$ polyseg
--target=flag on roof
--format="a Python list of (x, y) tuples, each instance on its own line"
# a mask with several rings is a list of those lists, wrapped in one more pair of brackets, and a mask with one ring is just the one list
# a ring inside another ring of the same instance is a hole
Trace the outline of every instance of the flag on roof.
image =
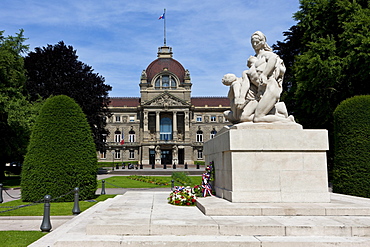
[(165, 13), (163, 13), (158, 19), (158, 20), (163, 19), (165, 19)]

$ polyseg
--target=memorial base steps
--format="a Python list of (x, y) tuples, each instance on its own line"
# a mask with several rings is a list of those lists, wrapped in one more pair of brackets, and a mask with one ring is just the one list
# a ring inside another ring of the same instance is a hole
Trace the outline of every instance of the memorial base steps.
[[(198, 207), (185, 207), (171, 205), (167, 203), (168, 192), (127, 192), (112, 199), (99, 203), (40, 239), (30, 246), (61, 246), (65, 247), (76, 246), (80, 247), (89, 246), (183, 246), (230, 246), (283, 247), (342, 246), (370, 246), (370, 217), (368, 209), (370, 205), (368, 199), (358, 198), (333, 194), (333, 201), (332, 208), (339, 207), (335, 215), (313, 215), (313, 211), (307, 210), (311, 214), (305, 215), (294, 214), (294, 205), (288, 204), (279, 207), (288, 206), (287, 214), (266, 215), (262, 212), (272, 213), (272, 207), (268, 211), (259, 209), (259, 214), (250, 215), (243, 213), (245, 215), (216, 215), (217, 211), (236, 204), (232, 211), (238, 208), (238, 203), (231, 203), (222, 199), (214, 197), (200, 198)], [(277, 207), (275, 212), (284, 212), (281, 208)], [(205, 214), (198, 208), (202, 207), (206, 210)], [(348, 212), (341, 216), (339, 212)], [(305, 204), (299, 204), (300, 209)], [(344, 211), (345, 205), (348, 211)]]

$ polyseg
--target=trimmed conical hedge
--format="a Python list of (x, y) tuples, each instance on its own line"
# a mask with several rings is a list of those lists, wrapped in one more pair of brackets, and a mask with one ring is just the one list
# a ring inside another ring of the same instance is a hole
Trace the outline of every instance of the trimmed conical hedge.
[(333, 190), (334, 192), (364, 197), (370, 197), (370, 95), (363, 96), (356, 96), (343, 101), (336, 109), (334, 113), (334, 126), (335, 130), (334, 135), (334, 151)]
[[(63, 95), (59, 95), (46, 100), (37, 119), (33, 130), (22, 170), (21, 180), (22, 196), (23, 201), (38, 201), (48, 194), (55, 198), (65, 194), (72, 190), (76, 187), (80, 188), (80, 199), (90, 199), (94, 197), (97, 186), (96, 176), (97, 172), (97, 159), (95, 147), (90, 128), (85, 115), (78, 104), (70, 97)], [(74, 193), (72, 193), (59, 199), (58, 201), (72, 201)]]

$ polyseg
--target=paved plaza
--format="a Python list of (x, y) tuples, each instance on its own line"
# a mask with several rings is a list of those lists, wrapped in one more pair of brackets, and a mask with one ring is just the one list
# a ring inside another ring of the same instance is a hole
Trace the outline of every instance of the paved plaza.
[[(370, 199), (362, 198), (330, 193), (331, 203), (232, 203), (226, 200), (216, 197), (199, 198), (197, 207), (184, 207), (171, 205), (166, 202), (170, 192), (169, 188), (134, 189), (114, 188), (107, 188), (105, 193), (119, 195), (97, 204), (76, 216), (51, 216), (52, 231), (29, 246), (34, 247), (62, 247), (127, 246), (213, 246), (294, 247), (316, 247), (340, 246), (345, 247), (352, 246), (361, 247), (370, 246)], [(0, 230), (30, 230), (39, 231), (42, 220), (42, 216), (22, 217), (6, 217), (0, 217)], [(19, 188), (6, 191), (14, 197), (19, 196)], [(105, 179), (115, 174), (99, 175), (99, 179)], [(3, 197), (7, 201), (7, 194)], [(96, 194), (100, 194), (99, 188)]]
[[(129, 191), (124, 194), (97, 204), (59, 227), (30, 246), (35, 247), (43, 246), (66, 247), (76, 246), (80, 247), (109, 246), (227, 246), (244, 246), (267, 247), (282, 246), (286, 247), (339, 246), (370, 246), (370, 200), (366, 199), (339, 195), (331, 193), (332, 203), (308, 204), (311, 210), (303, 210), (305, 204), (287, 204), (271, 203), (239, 205), (245, 207), (253, 208), (254, 214), (250, 215), (246, 212), (238, 212), (238, 203), (231, 203), (216, 197), (199, 198), (199, 207), (184, 207), (171, 205), (166, 202), (169, 192), (153, 191)], [(234, 212), (224, 216), (226, 209)]]

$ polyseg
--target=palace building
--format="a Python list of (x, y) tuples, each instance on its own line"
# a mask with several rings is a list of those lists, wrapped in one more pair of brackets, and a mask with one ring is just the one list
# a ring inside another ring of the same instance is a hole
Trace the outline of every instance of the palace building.
[(172, 48), (167, 46), (158, 47), (157, 59), (151, 62), (147, 68), (142, 71), (139, 85), (141, 97), (111, 97), (109, 108), (112, 114), (106, 123), (110, 134), (104, 137), (108, 150), (99, 154), (99, 161), (113, 161), (117, 162), (130, 161), (136, 161), (140, 164), (146, 165), (157, 164), (194, 164), (194, 161), (204, 161), (203, 152), (203, 143), (212, 138), (221, 128), (227, 124), (223, 115), (224, 111), (230, 108), (230, 103), (228, 97), (191, 97), (192, 83), (190, 73), (183, 65), (173, 58)]

